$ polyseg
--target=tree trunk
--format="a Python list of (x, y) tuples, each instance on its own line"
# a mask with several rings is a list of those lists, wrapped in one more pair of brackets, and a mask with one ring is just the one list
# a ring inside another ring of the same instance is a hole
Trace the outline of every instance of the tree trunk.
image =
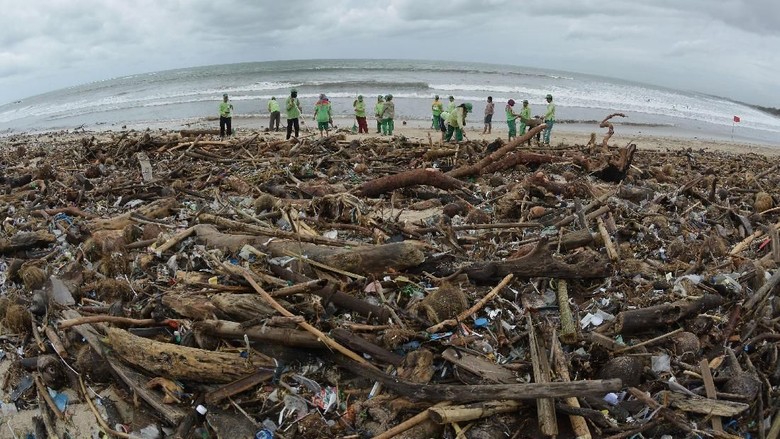
[(133, 335), (126, 331), (110, 327), (108, 331), (108, 341), (113, 351), (125, 361), (157, 375), (172, 379), (202, 382), (217, 382), (222, 383), (232, 381), (254, 372), (258, 367), (274, 367), (273, 360), (256, 352), (248, 358), (243, 358), (236, 353), (230, 353), (215, 352), (168, 343), (154, 341)]
[(608, 276), (611, 270), (610, 264), (596, 252), (583, 251), (577, 255), (578, 260), (573, 263), (564, 262), (554, 257), (548, 247), (548, 243), (545, 239), (540, 241), (532, 252), (520, 258), (501, 261), (479, 262), (471, 265), (464, 270), (470, 279), (481, 282), (494, 282), (511, 273), (518, 277), (545, 277), (565, 279), (590, 278), (600, 278)]

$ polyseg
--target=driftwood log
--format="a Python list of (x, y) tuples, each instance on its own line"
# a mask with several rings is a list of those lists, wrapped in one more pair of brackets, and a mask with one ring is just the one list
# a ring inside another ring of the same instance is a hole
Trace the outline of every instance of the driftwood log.
[(114, 352), (125, 361), (157, 375), (173, 379), (201, 382), (217, 382), (222, 383), (235, 380), (251, 373), (259, 367), (274, 367), (273, 360), (261, 354), (254, 353), (247, 358), (243, 358), (237, 353), (228, 353), (216, 352), (168, 343), (159, 342), (136, 336), (126, 331), (110, 327), (107, 332), (109, 344)]
[(486, 167), (500, 160), (509, 153), (515, 150), (524, 143), (530, 140), (535, 135), (547, 127), (544, 123), (531, 129), (524, 135), (516, 139), (485, 157), (476, 163), (471, 165), (465, 165), (452, 170), (447, 173), (450, 177), (457, 178), (482, 174)]
[(511, 273), (518, 277), (528, 278), (533, 277), (547, 277), (563, 279), (592, 278), (602, 278), (608, 276), (612, 269), (611, 265), (597, 253), (590, 251), (584, 251), (577, 254), (574, 263), (568, 263), (554, 256), (549, 248), (547, 239), (541, 239), (533, 251), (523, 257), (498, 261), (480, 262), (472, 264), (463, 270), (471, 280), (482, 282), (494, 282)]
[(561, 382), (510, 384), (469, 385), (420, 384), (405, 381), (376, 369), (367, 367), (334, 355), (333, 359), (340, 365), (363, 377), (380, 382), (388, 389), (397, 394), (411, 399), (434, 402), (447, 401), (457, 404), (482, 401), (505, 400), (530, 400), (540, 398), (558, 398), (570, 396), (601, 395), (608, 392), (617, 391), (623, 387), (620, 379), (598, 380), (583, 380), (565, 383)]
[(302, 256), (329, 266), (353, 273), (370, 275), (371, 274), (382, 274), (391, 269), (399, 271), (420, 265), (425, 261), (424, 244), (416, 241), (408, 241), (387, 244), (346, 249), (344, 248), (328, 247), (288, 241), (275, 241), (268, 244), (267, 248), (274, 257), (289, 256)]
[(401, 188), (418, 185), (427, 185), (446, 190), (453, 189), (460, 189), (463, 185), (461, 181), (436, 170), (430, 169), (415, 169), (392, 175), (385, 176), (363, 183), (358, 190), (359, 195), (367, 197), (374, 197)]
[(650, 330), (670, 325), (686, 317), (712, 309), (716, 308), (725, 302), (722, 296), (714, 294), (707, 294), (695, 300), (683, 300), (644, 308), (622, 311), (616, 317), (614, 329), (616, 333), (633, 333)]
[(0, 239), (0, 254), (4, 255), (27, 249), (45, 247), (56, 241), (55, 236), (45, 231), (37, 231), (35, 232), (20, 232), (7, 239)]

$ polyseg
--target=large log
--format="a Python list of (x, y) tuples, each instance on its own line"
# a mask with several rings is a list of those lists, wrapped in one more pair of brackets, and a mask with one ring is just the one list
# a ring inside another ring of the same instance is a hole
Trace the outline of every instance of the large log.
[(139, 337), (121, 329), (111, 328), (107, 331), (109, 344), (115, 353), (125, 361), (139, 367), (156, 375), (174, 379), (201, 382), (230, 382), (254, 372), (258, 367), (274, 367), (273, 360), (263, 355), (255, 353), (248, 358), (243, 358), (236, 353), (215, 352), (168, 343), (159, 342)]
[(650, 330), (670, 325), (686, 317), (715, 308), (723, 304), (724, 300), (720, 295), (706, 294), (696, 300), (682, 300), (644, 308), (622, 311), (616, 316), (615, 325), (615, 332), (624, 334)]
[(411, 399), (435, 402), (446, 401), (459, 404), (473, 402), (499, 400), (529, 400), (541, 398), (558, 398), (571, 396), (600, 395), (610, 392), (617, 391), (623, 387), (620, 379), (600, 380), (588, 380), (568, 382), (474, 385), (417, 384), (402, 380), (376, 369), (360, 365), (347, 360), (342, 357), (331, 357), (340, 365), (363, 377), (380, 382), (388, 389), (397, 394)]
[(123, 229), (127, 226), (133, 223), (132, 216), (136, 214), (143, 217), (156, 219), (163, 218), (170, 216), (173, 210), (178, 207), (178, 201), (174, 198), (164, 198), (143, 206), (133, 211), (128, 212), (112, 218), (104, 219), (95, 219), (89, 222), (88, 225), (90, 231), (103, 230), (116, 230)]
[(55, 236), (45, 231), (37, 231), (35, 232), (20, 232), (7, 239), (0, 239), (0, 254), (4, 255), (31, 248), (45, 247), (56, 241)]
[(248, 327), (244, 327), (239, 323), (221, 320), (205, 320), (193, 323), (193, 331), (200, 332), (215, 337), (229, 339), (242, 339), (245, 334), (250, 340), (261, 342), (279, 344), (291, 347), (310, 348), (325, 348), (325, 345), (319, 341), (316, 337), (307, 332), (295, 329), (287, 328), (279, 328), (263, 325)]
[(484, 172), (484, 169), (490, 165), (497, 162), (509, 153), (513, 151), (524, 143), (529, 140), (540, 131), (546, 128), (545, 123), (531, 129), (524, 135), (516, 139), (485, 157), (475, 164), (469, 165), (465, 165), (450, 171), (446, 174), (454, 178), (459, 178), (474, 175), (479, 175)]
[(359, 189), (358, 194), (365, 197), (372, 197), (401, 188), (417, 185), (427, 185), (436, 187), (442, 189), (458, 189), (462, 187), (462, 182), (439, 171), (431, 169), (415, 169), (392, 175), (385, 176), (363, 183)]
[(596, 252), (584, 251), (576, 255), (578, 260), (573, 263), (568, 263), (553, 256), (548, 247), (547, 239), (542, 239), (530, 253), (520, 258), (498, 261), (480, 262), (472, 264), (463, 270), (470, 279), (481, 282), (494, 282), (511, 273), (518, 277), (547, 277), (563, 279), (588, 278), (602, 278), (608, 276), (612, 269), (610, 264)]
[(295, 255), (305, 256), (317, 262), (349, 272), (359, 274), (383, 274), (390, 270), (401, 271), (419, 265), (425, 261), (425, 255), (422, 250), (425, 244), (415, 241), (404, 241), (404, 242), (354, 248), (349, 249), (343, 248), (328, 247), (289, 241), (276, 241), (268, 244), (267, 248), (275, 257)]

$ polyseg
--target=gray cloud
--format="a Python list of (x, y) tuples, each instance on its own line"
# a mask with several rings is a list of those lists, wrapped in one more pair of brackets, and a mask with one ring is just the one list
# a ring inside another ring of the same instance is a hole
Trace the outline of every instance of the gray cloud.
[(0, 0), (4, 13), (0, 19), (0, 103), (60, 87), (129, 74), (198, 65), (300, 58), (389, 58), (442, 59), (502, 63), (589, 73), (711, 93), (780, 107), (780, 89), (776, 75), (780, 62), (773, 54), (780, 45), (780, 4), (773, 0), (657, 0), (643, 4), (631, 1), (553, 0), (520, 3), (509, 0), (336, 0), (325, 2), (298, 0), (275, 1), (205, 0), (138, 0), (131, 2), (116, 0), (35, 0), (35, 7), (20, 7), (9, 0)]

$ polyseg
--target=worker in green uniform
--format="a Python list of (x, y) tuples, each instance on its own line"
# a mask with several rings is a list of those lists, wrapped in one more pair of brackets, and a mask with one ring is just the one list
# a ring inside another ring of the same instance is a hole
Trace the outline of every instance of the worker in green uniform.
[(289, 140), (291, 136), (294, 127), (295, 132), (295, 138), (298, 138), (299, 132), (299, 118), (301, 114), (301, 105), (299, 100), (297, 97), (297, 90), (292, 88), (290, 95), (287, 99), (285, 105), (287, 117), (287, 126), (286, 139)]
[(550, 146), (550, 137), (551, 131), (555, 121), (555, 117), (556, 107), (553, 102), (553, 96), (550, 94), (546, 94), (546, 99), (548, 103), (544, 117), (544, 122), (546, 126), (543, 139), (544, 141), (544, 145), (548, 147)]
[(432, 111), (432, 129), (441, 130), (442, 120), (441, 115), (444, 109), (443, 104), (439, 99), (439, 95), (435, 95), (434, 100), (431, 107)]
[(274, 96), (268, 102), (267, 106), (270, 116), (269, 130), (279, 131), (280, 119), (280, 107), (278, 102)]
[(320, 136), (329, 135), (329, 126), (332, 120), (331, 105), (325, 94), (320, 94), (319, 99), (315, 104), (314, 117), (317, 123), (320, 132)]
[(233, 105), (229, 101), (228, 94), (223, 94), (223, 100), (220, 104), (219, 108), (220, 124), (220, 138), (224, 138), (226, 135), (229, 136), (232, 134), (232, 117)]
[(450, 141), (454, 133), (456, 142), (462, 141), (464, 137), (465, 121), (467, 114), (472, 111), (473, 107), (471, 103), (465, 103), (457, 106), (454, 110), (450, 112), (447, 122), (448, 126), (444, 141)]
[(449, 103), (448, 104), (446, 111), (451, 114), (452, 113), (453, 113), (456, 107), (455, 100), (454, 96), (450, 95), (448, 98)]
[(353, 102), (353, 106), (358, 126), (358, 133), (368, 133), (367, 123), (366, 116), (366, 105), (362, 95), (359, 95), (355, 101)]
[(514, 108), (515, 102), (513, 99), (509, 99), (505, 108), (506, 121), (508, 126), (508, 140), (510, 141), (516, 137), (516, 119), (521, 116), (514, 112)]
[(394, 128), (394, 120), (395, 108), (392, 94), (385, 95), (385, 101), (383, 105), (382, 112), (382, 134), (392, 136)]
[(381, 135), (382, 131), (382, 115), (384, 103), (384, 99), (382, 95), (377, 96), (377, 102), (375, 105), (375, 114), (377, 130), (376, 133)]

